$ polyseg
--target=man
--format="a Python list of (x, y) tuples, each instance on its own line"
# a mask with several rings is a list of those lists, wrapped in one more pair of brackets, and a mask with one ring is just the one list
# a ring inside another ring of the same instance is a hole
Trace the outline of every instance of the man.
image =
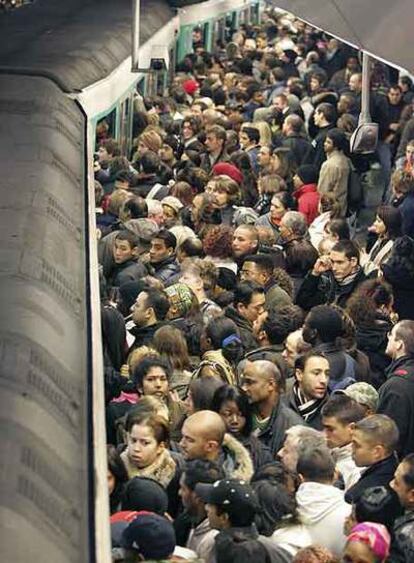
[(322, 408), (322, 424), (328, 446), (331, 450), (333, 458), (340, 473), (343, 481), (345, 492), (359, 480), (362, 469), (357, 467), (352, 458), (352, 432), (355, 424), (364, 418), (364, 409), (348, 396), (341, 394), (333, 394)]
[(233, 257), (239, 266), (242, 263), (245, 256), (254, 254), (258, 251), (259, 243), (259, 235), (257, 229), (252, 225), (241, 225), (234, 230), (232, 242), (232, 249)]
[(396, 324), (389, 335), (386, 354), (392, 358), (392, 362), (386, 371), (387, 379), (379, 391), (379, 398), (378, 413), (385, 414), (394, 420), (399, 430), (400, 436), (400, 446), (399, 453), (403, 456), (414, 452), (414, 320), (403, 320)]
[(414, 454), (408, 454), (399, 465), (389, 486), (397, 493), (399, 500), (405, 511), (404, 515), (397, 519), (394, 524), (393, 531), (393, 540), (391, 546), (389, 561), (400, 563), (409, 563), (414, 561)]
[(253, 474), (253, 464), (249, 453), (236, 439), (229, 434), (225, 432), (225, 425), (221, 417), (217, 413), (206, 410), (202, 410), (195, 413), (187, 418), (184, 423), (181, 431), (182, 437), (180, 443), (181, 450), (186, 461), (195, 459), (212, 461), (217, 463), (224, 471), (225, 475), (229, 478), (237, 477), (245, 479), (249, 481)]
[(311, 144), (305, 132), (305, 127), (303, 119), (299, 115), (291, 114), (286, 117), (282, 126), (282, 132), (284, 137), (282, 142), (282, 146), (289, 148), (294, 156), (297, 165), (300, 166), (311, 147)]
[(135, 325), (129, 332), (136, 338), (130, 350), (152, 343), (153, 338), (156, 331), (163, 323), (170, 307), (170, 303), (166, 294), (158, 289), (150, 288), (140, 292), (135, 303), (131, 308), (133, 321)]
[(388, 117), (389, 119), (387, 135), (385, 140), (392, 146), (392, 153), (395, 153), (400, 138), (401, 128), (400, 117), (401, 119), (401, 114), (406, 105), (403, 99), (402, 91), (399, 85), (395, 84), (390, 86), (387, 94), (388, 110)]
[(108, 287), (118, 287), (128, 281), (138, 281), (148, 273), (143, 263), (138, 258), (138, 253), (139, 239), (135, 234), (127, 230), (122, 230), (116, 234), (113, 245), (113, 258), (114, 264), (107, 278)]
[[(208, 563), (215, 563), (215, 544), (214, 539), (218, 531), (211, 528), (205, 507), (205, 503), (195, 492), (196, 485), (200, 483), (208, 484), (212, 484), (220, 479), (224, 479), (224, 474), (222, 470), (216, 463), (210, 461), (198, 460), (187, 461), (180, 479), (180, 484), (179, 493), (185, 510), (184, 514), (190, 518), (191, 526), (191, 530), (187, 539), (185, 546), (197, 553), (198, 557)], [(182, 519), (181, 514), (178, 519)]]
[(287, 336), (284, 342), (284, 347), (282, 355), (289, 369), (293, 374), (296, 359), (301, 355), (309, 351), (313, 347), (303, 339), (303, 332), (301, 328), (300, 328), (287, 335)]
[(333, 485), (335, 473), (335, 463), (327, 446), (312, 447), (308, 446), (303, 448), (299, 455), (297, 465), (297, 471), (301, 484), (296, 494), (297, 509), (298, 517), (310, 534), (313, 544), (321, 545), (332, 551), (337, 556), (341, 556), (346, 540), (343, 530), (344, 522), (351, 512), (351, 506), (345, 502), (343, 492)]
[(206, 504), (206, 509), (208, 516), (210, 527), (219, 530), (215, 538), (215, 558), (217, 563), (266, 563), (270, 561), (277, 563), (288, 563), (291, 559), (290, 555), (284, 549), (265, 537), (259, 535), (254, 523), (256, 514), (261, 509), (253, 488), (244, 481), (233, 479), (224, 479), (212, 484), (201, 483), (196, 485), (195, 492)]
[(179, 265), (176, 260), (175, 252), (177, 243), (175, 235), (166, 229), (163, 229), (152, 239), (149, 253), (150, 263), (154, 271), (154, 276), (166, 285), (179, 273), (180, 269)]
[(225, 148), (226, 136), (226, 132), (224, 128), (218, 125), (212, 125), (207, 131), (205, 144), (207, 149), (207, 154), (202, 154), (201, 157), (200, 167), (207, 172), (210, 173), (214, 165), (220, 162), (228, 162), (228, 157)]
[(272, 258), (268, 255), (263, 254), (245, 255), (240, 272), (240, 277), (241, 281), (252, 281), (263, 287), (265, 294), (265, 306), (266, 310), (273, 308), (278, 309), (292, 304), (291, 298), (284, 289), (279, 286), (273, 278), (273, 273), (274, 267)]
[(245, 281), (237, 285), (234, 291), (234, 296), (233, 305), (229, 305), (225, 310), (225, 315), (235, 322), (239, 330), (241, 340), (245, 351), (249, 351), (258, 347), (258, 343), (253, 332), (253, 325), (264, 312), (265, 300), (264, 289), (257, 284), (251, 281)]
[(291, 390), (286, 398), (288, 406), (297, 413), (308, 425), (317, 430), (322, 430), (321, 411), (323, 406), (328, 399), (329, 365), (327, 358), (321, 353), (315, 351), (311, 351), (306, 354), (298, 358), (295, 363), (295, 381)]
[(366, 278), (359, 263), (360, 257), (359, 250), (355, 243), (351, 241), (343, 240), (336, 243), (331, 250), (328, 257), (324, 256), (320, 257), (316, 262), (312, 270), (305, 278), (300, 288), (296, 297), (296, 303), (307, 311), (316, 305), (325, 304), (336, 304), (341, 307), (345, 307), (347, 301), (359, 284), (363, 282)]
[(285, 468), (295, 474), (297, 470), (297, 462), (301, 451), (305, 448), (309, 447), (316, 448), (326, 445), (325, 437), (322, 433), (310, 427), (301, 425), (296, 425), (286, 430), (285, 439), (283, 443), (283, 447), (277, 452), (277, 456), (281, 461)]
[(213, 262), (205, 259), (196, 258), (192, 259), (186, 259), (181, 266), (181, 273), (180, 282), (188, 286), (193, 292), (197, 299), (204, 323), (207, 325), (210, 320), (222, 313), (222, 309), (212, 300), (208, 297), (207, 292), (213, 292), (216, 285), (218, 276), (217, 269)]
[(388, 486), (393, 476), (398, 464), (397, 458), (395, 454), (399, 439), (398, 428), (392, 419), (385, 415), (376, 414), (367, 417), (356, 423), (352, 435), (352, 457), (357, 467), (366, 467), (357, 483), (350, 488), (346, 493), (345, 500), (350, 503), (354, 503), (358, 500), (365, 489), (375, 486)]
[(326, 157), (323, 146), (327, 134), (329, 130), (335, 127), (337, 116), (335, 107), (329, 103), (321, 103), (316, 108), (313, 119), (314, 123), (319, 130), (318, 134), (316, 136), (312, 141), (310, 149), (301, 164), (312, 164), (319, 170), (322, 164), (326, 159)]
[(249, 157), (253, 169), (256, 174), (260, 173), (259, 172), (259, 167), (258, 156), (260, 148), (259, 141), (260, 143), (260, 134), (259, 130), (255, 127), (247, 126), (243, 126), (240, 132), (239, 137), (239, 141), (241, 149), (246, 152)]
[(242, 374), (242, 388), (246, 393), (254, 409), (253, 426), (257, 433), (259, 439), (270, 449), (274, 457), (281, 448), (285, 437), (286, 430), (292, 426), (304, 423), (303, 419), (285, 405), (281, 398), (283, 383), (279, 369), (272, 362), (265, 360), (259, 360), (253, 362), (247, 361)]

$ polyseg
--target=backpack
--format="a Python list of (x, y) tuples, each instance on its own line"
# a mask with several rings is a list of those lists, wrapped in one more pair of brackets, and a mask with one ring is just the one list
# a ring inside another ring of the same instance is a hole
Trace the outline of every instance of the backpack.
[(347, 195), (348, 217), (359, 210), (363, 202), (363, 188), (360, 176), (350, 160), (350, 170), (348, 178)]

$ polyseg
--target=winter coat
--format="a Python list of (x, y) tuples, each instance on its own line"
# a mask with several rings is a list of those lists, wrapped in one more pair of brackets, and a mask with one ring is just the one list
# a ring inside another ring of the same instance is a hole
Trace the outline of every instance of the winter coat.
[(144, 468), (139, 468), (131, 463), (127, 454), (127, 450), (124, 450), (120, 455), (123, 463), (128, 474), (128, 478), (131, 479), (135, 477), (148, 477), (158, 482), (166, 489), (175, 475), (176, 468), (176, 464), (172, 456), (166, 448), (156, 459), (152, 464)]
[(318, 193), (316, 184), (305, 184), (298, 189), (293, 192), (293, 196), (297, 202), (298, 207), (298, 211), (304, 215), (306, 219), (308, 225), (310, 225), (319, 214), (318, 208), (320, 197), (319, 193)]
[(399, 452), (403, 457), (410, 453), (414, 453), (414, 358), (406, 356), (392, 362), (387, 371), (387, 380), (381, 387), (379, 391), (379, 403), (377, 411), (380, 414), (384, 414), (389, 416), (394, 420), (398, 427), (400, 436), (400, 448)]
[(218, 530), (212, 529), (210, 526), (208, 517), (191, 530), (188, 539), (186, 543), (186, 547), (196, 552), (198, 557), (199, 557), (207, 563), (216, 563), (215, 550), (215, 538), (218, 533)]
[(346, 491), (354, 485), (359, 479), (364, 468), (357, 467), (352, 457), (352, 445), (351, 443), (344, 446), (335, 448), (332, 449), (332, 455), (337, 468), (341, 474)]
[(412, 255), (406, 255), (402, 253), (406, 251), (401, 247), (412, 245), (411, 239), (404, 237), (395, 242), (392, 255), (386, 263), (382, 265), (382, 270), (385, 280), (392, 285), (394, 300), (394, 309), (398, 314), (400, 320), (409, 319), (414, 321), (414, 267), (412, 261)]
[(332, 485), (313, 482), (305, 482), (300, 485), (296, 495), (297, 507), (297, 513), (302, 524), (306, 526), (312, 538), (312, 544), (316, 544), (321, 545), (332, 551), (335, 555), (340, 556), (344, 547), (346, 541), (346, 537), (343, 532), (345, 518), (349, 516), (351, 512), (351, 506), (344, 501), (344, 493)]
[(275, 457), (278, 451), (282, 448), (286, 431), (291, 427), (295, 425), (306, 425), (303, 419), (295, 412), (286, 405), (282, 399), (279, 399), (278, 403), (274, 407), (268, 424), (265, 429), (259, 432), (258, 437), (260, 441), (270, 449), (273, 459)]
[(226, 432), (224, 439), (218, 461), (218, 463), (223, 470), (227, 478), (249, 481), (254, 473), (253, 461), (248, 451), (238, 439)]
[(274, 224), (270, 221), (270, 212), (260, 216), (257, 220), (255, 224), (256, 227), (263, 227), (270, 228), (275, 236), (276, 238), (276, 243), (279, 241), (280, 237), (280, 230), (278, 226)]
[(293, 155), (298, 166), (300, 166), (305, 158), (310, 149), (311, 144), (308, 138), (303, 135), (294, 133), (288, 135), (282, 142), (282, 146), (289, 148)]
[(412, 563), (414, 560), (414, 511), (408, 511), (403, 515), (395, 520), (393, 530), (393, 536), (390, 553), (388, 561), (391, 563)]
[(295, 398), (294, 388), (297, 383), (292, 386), (292, 388), (285, 394), (284, 399), (286, 404), (291, 410), (295, 412), (300, 416), (302, 420), (302, 424), (306, 424), (316, 430), (323, 430), (321, 410), (329, 398), (329, 396), (327, 393), (325, 399), (321, 401), (317, 409), (306, 421), (302, 417), (297, 404)]
[(265, 446), (260, 441), (253, 433), (249, 436), (245, 437), (239, 437), (239, 440), (244, 447), (248, 452), (252, 460), (255, 472), (261, 467), (266, 464), (275, 461), (271, 454), (270, 450)]
[(129, 351), (130, 352), (139, 347), (145, 345), (150, 345), (154, 337), (155, 332), (162, 326), (164, 326), (165, 322), (160, 322), (153, 325), (143, 327), (139, 327), (135, 325), (129, 329), (130, 334), (132, 334), (135, 338), (135, 340), (131, 347)]
[(378, 314), (374, 324), (361, 324), (356, 327), (356, 343), (358, 348), (368, 356), (371, 370), (371, 383), (377, 390), (385, 381), (385, 372), (391, 361), (389, 357), (385, 354), (388, 340), (387, 336), (393, 325), (388, 317)]
[(335, 150), (328, 155), (327, 159), (321, 166), (318, 184), (318, 191), (320, 195), (328, 193), (332, 194), (338, 202), (340, 207), (340, 216), (345, 218), (347, 211), (348, 203), (347, 199), (348, 191), (348, 180), (350, 172), (350, 164), (349, 160), (341, 151)]
[(269, 280), (269, 281), (264, 288), (265, 290), (265, 310), (274, 309), (278, 309), (292, 304), (292, 300), (289, 294), (282, 288), (273, 280)]
[(328, 125), (328, 126), (320, 128), (316, 136), (311, 143), (310, 147), (302, 163), (303, 164), (312, 164), (319, 170), (326, 159), (326, 155), (324, 149), (324, 142), (329, 130), (336, 126), (333, 124)]
[(393, 240), (381, 239), (379, 238), (370, 251), (364, 263), (361, 263), (364, 269), (364, 273), (368, 276), (373, 273), (379, 269), (382, 263), (387, 261), (391, 254), (394, 242)]
[(225, 383), (231, 385), (237, 385), (238, 383), (237, 375), (233, 367), (223, 355), (221, 350), (210, 350), (203, 354), (202, 359), (194, 373), (192, 375), (192, 379), (196, 379), (200, 377), (215, 377), (222, 380)]
[(270, 539), (287, 551), (294, 557), (299, 550), (312, 545), (312, 538), (307, 526), (300, 524), (294, 524), (276, 529)]
[(247, 319), (241, 316), (238, 312), (234, 306), (228, 306), (225, 310), (225, 316), (231, 319), (237, 326), (239, 330), (240, 338), (245, 351), (247, 352), (254, 349), (258, 347), (258, 343), (253, 333), (253, 324)]
[(344, 308), (348, 299), (359, 284), (365, 281), (366, 277), (361, 268), (355, 278), (349, 283), (345, 285), (339, 285), (333, 274), (330, 270), (317, 277), (311, 272), (306, 276), (302, 284), (296, 297), (296, 303), (304, 309), (309, 310), (316, 305), (327, 304), (336, 304), (341, 307)]
[(346, 502), (354, 504), (356, 503), (367, 488), (379, 486), (388, 486), (394, 475), (396, 469), (398, 465), (397, 455), (393, 454), (388, 457), (366, 468), (361, 474), (360, 480), (346, 492), (345, 497)]
[(138, 281), (147, 275), (148, 275), (148, 271), (142, 262), (131, 259), (127, 261), (120, 264), (114, 264), (108, 277), (107, 278), (107, 282), (109, 287), (119, 287), (125, 283), (131, 281)]
[(150, 263), (153, 270), (153, 275), (159, 280), (164, 283), (165, 286), (167, 286), (172, 278), (180, 272), (180, 267), (176, 259), (175, 255), (173, 255), (157, 263)]
[(332, 342), (333, 343), (320, 343), (315, 347), (318, 352), (322, 352), (326, 357), (329, 363), (330, 371), (329, 389), (332, 391), (338, 388), (342, 389), (356, 381), (356, 361), (346, 352)]

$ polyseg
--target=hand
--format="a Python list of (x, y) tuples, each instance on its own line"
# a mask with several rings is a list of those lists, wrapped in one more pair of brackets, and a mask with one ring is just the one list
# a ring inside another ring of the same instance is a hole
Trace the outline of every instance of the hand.
[(311, 273), (315, 276), (319, 276), (323, 273), (331, 269), (331, 262), (328, 256), (323, 256), (319, 257), (315, 264)]

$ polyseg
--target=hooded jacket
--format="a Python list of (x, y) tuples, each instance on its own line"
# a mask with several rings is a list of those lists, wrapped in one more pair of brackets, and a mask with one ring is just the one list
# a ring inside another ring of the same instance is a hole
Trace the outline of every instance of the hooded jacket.
[(343, 492), (332, 485), (323, 484), (315, 482), (304, 482), (300, 486), (297, 492), (296, 497), (299, 518), (302, 524), (306, 526), (312, 538), (312, 543), (321, 545), (332, 551), (337, 557), (341, 555), (346, 541), (346, 537), (343, 532), (343, 527), (345, 519), (351, 512), (351, 506), (345, 502)]
[(197, 553), (197, 556), (207, 563), (216, 563), (215, 550), (215, 538), (218, 533), (218, 530), (212, 529), (209, 523), (209, 519), (207, 517), (195, 527), (191, 529), (188, 539), (185, 546)]
[(318, 193), (316, 184), (305, 184), (298, 189), (293, 192), (293, 196), (296, 200), (298, 205), (298, 211), (302, 213), (305, 217), (308, 225), (310, 225), (318, 215), (318, 206), (320, 197)]
[(180, 267), (176, 259), (175, 255), (173, 255), (159, 262), (155, 263), (150, 263), (153, 270), (153, 275), (167, 286), (174, 276), (180, 272)]
[(351, 443), (344, 446), (335, 448), (332, 449), (332, 455), (337, 468), (341, 474), (346, 491), (354, 485), (360, 479), (361, 473), (365, 468), (357, 467), (352, 457), (352, 445)]
[(249, 481), (254, 473), (253, 461), (247, 449), (234, 437), (230, 434), (226, 432), (222, 446), (222, 450), (218, 460), (219, 464), (223, 469), (227, 478)]

